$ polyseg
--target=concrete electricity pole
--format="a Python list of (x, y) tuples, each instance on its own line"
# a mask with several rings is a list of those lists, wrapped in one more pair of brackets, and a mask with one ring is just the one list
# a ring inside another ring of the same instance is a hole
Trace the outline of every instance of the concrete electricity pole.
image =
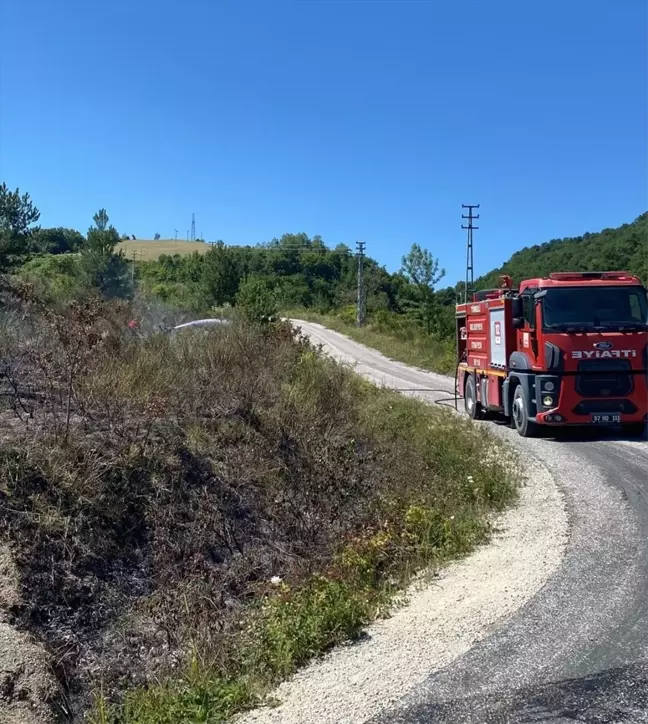
[(358, 327), (364, 326), (365, 316), (365, 303), (364, 280), (364, 266), (363, 262), (366, 243), (362, 241), (357, 241), (356, 244), (357, 252), (356, 256), (358, 265), (357, 288), (357, 315), (356, 322)]

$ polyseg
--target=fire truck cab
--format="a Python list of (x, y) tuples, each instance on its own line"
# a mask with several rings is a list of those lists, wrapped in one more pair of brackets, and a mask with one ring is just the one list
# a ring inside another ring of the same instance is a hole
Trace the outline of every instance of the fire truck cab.
[(635, 434), (643, 431), (648, 421), (648, 306), (646, 290), (637, 276), (624, 272), (564, 272), (521, 282), (515, 290), (509, 277), (500, 277), (500, 288), (476, 292), (470, 301), (456, 306), (458, 368), (457, 373), (457, 393), (464, 398), (466, 413), (474, 419), (491, 412), (506, 417), (522, 437), (532, 436), (545, 427), (576, 425), (625, 426)]

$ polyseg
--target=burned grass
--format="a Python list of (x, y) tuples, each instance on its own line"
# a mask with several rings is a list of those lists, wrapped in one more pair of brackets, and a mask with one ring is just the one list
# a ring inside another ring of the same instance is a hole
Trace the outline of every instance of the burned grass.
[(319, 354), (287, 326), (252, 327), (240, 324), (176, 335), (132, 336), (126, 324), (130, 311), (93, 302), (53, 312), (21, 292), (4, 303), (14, 316), (2, 343), (4, 418), (0, 459), (0, 525), (20, 574), (21, 598), (10, 610), (14, 624), (35, 634), (49, 648), (64, 696), (60, 720), (147, 724), (155, 722), (220, 721), (257, 700), (271, 685), (332, 645), (358, 635), (367, 622), (387, 609), (391, 595), (418, 569), (465, 553), (489, 534), (488, 514), (507, 505), (514, 495), (510, 466), (488, 452), (494, 441), (461, 420), (369, 385)]

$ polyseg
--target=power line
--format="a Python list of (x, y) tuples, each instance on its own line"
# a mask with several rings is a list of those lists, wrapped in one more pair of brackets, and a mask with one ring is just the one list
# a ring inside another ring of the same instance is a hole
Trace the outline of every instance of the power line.
[[(352, 250), (347, 248), (344, 252), (326, 247), (291, 247), (251, 245), (226, 245), (225, 249), (245, 249), (266, 252), (292, 252), (317, 253), (322, 252), (325, 254), (343, 254), (347, 256), (353, 256)], [(206, 242), (212, 247), (217, 242)]]
[(364, 299), (364, 261), (366, 242), (358, 241), (356, 243), (357, 254), (356, 252), (358, 268), (357, 269), (357, 318), (356, 320), (358, 328), (364, 325), (365, 318)]
[(466, 276), (464, 294), (464, 303), (467, 303), (473, 287), (474, 283), (473, 254), (473, 230), (480, 228), (473, 225), (473, 221), (479, 218), (479, 214), (473, 215), (473, 209), (478, 209), (479, 205), (462, 204), (462, 208), (468, 208), (468, 215), (462, 214), (462, 219), (468, 219), (468, 225), (462, 225), (461, 228), (467, 230), (467, 245), (466, 268)]

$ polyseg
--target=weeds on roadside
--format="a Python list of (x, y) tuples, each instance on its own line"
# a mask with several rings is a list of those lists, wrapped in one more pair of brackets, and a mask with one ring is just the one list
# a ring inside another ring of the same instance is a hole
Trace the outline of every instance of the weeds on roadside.
[[(420, 569), (466, 553), (488, 535), (488, 515), (509, 503), (514, 495), (511, 471), (491, 449), (495, 441), (463, 420), (374, 387), (317, 353), (283, 324), (259, 326), (237, 323), (215, 330), (137, 337), (125, 326), (132, 310), (109, 305), (87, 310), (70, 308), (54, 312), (25, 299), (15, 304), (25, 326), (2, 355), (9, 385), (0, 388), (9, 410), (29, 407), (29, 424), (15, 426), (3, 417), (0, 465), (0, 521), (19, 568), (25, 601), (14, 613), (16, 623), (42, 638), (59, 663), (59, 673), (79, 720), (86, 708), (93, 724), (153, 724), (220, 721), (258, 701), (271, 686), (335, 644), (357, 637), (368, 622), (388, 611), (392, 594)], [(67, 365), (71, 353), (76, 361), (71, 378)]]

